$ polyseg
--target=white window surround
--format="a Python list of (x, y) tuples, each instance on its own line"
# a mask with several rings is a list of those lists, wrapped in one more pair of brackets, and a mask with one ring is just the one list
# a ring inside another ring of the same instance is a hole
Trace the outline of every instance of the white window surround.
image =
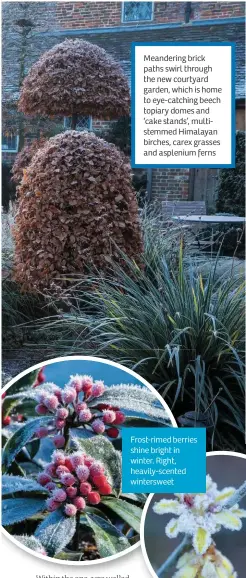
[[(154, 12), (154, 2), (122, 2), (122, 9), (121, 20), (123, 24), (129, 23), (140, 22), (144, 22), (151, 21), (153, 20)], [(128, 4), (150, 5), (151, 3), (151, 8), (149, 5), (149, 16), (146, 12), (147, 17), (144, 16), (144, 11), (143, 13), (143, 17), (135, 18), (127, 18), (126, 20), (125, 13), (125, 9)]]
[(18, 135), (14, 136), (15, 142), (15, 148), (8, 148), (3, 145), (3, 134), (2, 136), (2, 140), (1, 147), (2, 153), (16, 153), (18, 152), (19, 142), (19, 137)]
[[(93, 117), (89, 116), (78, 115), (78, 119), (77, 123), (76, 130), (81, 131), (86, 130), (91, 131), (92, 129), (92, 118)], [(71, 125), (71, 117), (64, 117), (64, 128), (67, 130), (69, 130)]]

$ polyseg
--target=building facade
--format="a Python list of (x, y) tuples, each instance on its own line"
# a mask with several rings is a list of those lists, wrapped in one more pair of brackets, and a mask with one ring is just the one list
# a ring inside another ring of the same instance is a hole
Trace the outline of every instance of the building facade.
[[(67, 38), (79, 38), (97, 44), (109, 52), (121, 65), (130, 82), (131, 63), (130, 58), (131, 43), (138, 41), (144, 42), (177, 41), (193, 42), (202, 41), (220, 42), (231, 41), (236, 42), (236, 121), (238, 129), (244, 130), (245, 91), (244, 72), (244, 53), (245, 9), (244, 2), (104, 2), (98, 1), (78, 2), (60, 2), (51, 2), (3, 3), (3, 99), (9, 99), (18, 93), (20, 85), (20, 69), (26, 73), (31, 65), (44, 51)], [(162, 168), (148, 171), (149, 198), (171, 200), (175, 199), (206, 200), (208, 206), (212, 205), (216, 188), (216, 182), (218, 173), (217, 169), (168, 169)], [(3, 139), (3, 158), (9, 162), (13, 161), (18, 145), (18, 135), (10, 131)], [(80, 118), (80, 129), (85, 127), (94, 130), (100, 130), (108, 125), (91, 118)], [(26, 21), (29, 26), (29, 32), (24, 39), (21, 21)], [(69, 119), (64, 119), (65, 125), (69, 127)], [(23, 4), (25, 4), (25, 13), (23, 16)]]

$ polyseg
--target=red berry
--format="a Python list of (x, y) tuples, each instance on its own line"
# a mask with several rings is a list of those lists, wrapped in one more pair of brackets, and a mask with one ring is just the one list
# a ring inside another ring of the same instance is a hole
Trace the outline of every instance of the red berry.
[(68, 497), (70, 498), (74, 498), (77, 494), (77, 488), (72, 486), (70, 486), (66, 488), (66, 492)]
[(87, 497), (89, 504), (93, 505), (97, 505), (101, 500), (100, 495), (98, 492), (94, 491), (88, 493)]
[(83, 511), (85, 509), (86, 505), (86, 503), (83, 497), (81, 497), (77, 496), (73, 501), (74, 504), (79, 511)]
[(113, 427), (106, 430), (108, 431), (106, 432), (109, 437), (113, 438), (117, 438), (119, 435), (119, 430), (117, 428)]
[(2, 425), (4, 426), (8, 426), (11, 422), (11, 420), (10, 416), (5, 416), (7, 417), (3, 417), (2, 421)]
[(99, 489), (100, 494), (104, 495), (108, 495), (112, 493), (112, 489), (111, 485), (107, 482), (105, 483), (104, 484), (99, 486), (98, 491)]
[(120, 411), (116, 411), (115, 414), (115, 419), (113, 423), (116, 425), (120, 425), (124, 423), (126, 418), (125, 419), (125, 415), (124, 413)]
[(1, 397), (2, 397), (3, 400), (6, 396), (7, 395), (6, 392), (4, 392)]
[(96, 475), (92, 477), (92, 480), (95, 486), (100, 487), (98, 486), (103, 486), (106, 482), (107, 484), (107, 478), (103, 475)]
[(91, 484), (87, 482), (82, 482), (80, 485), (80, 493), (85, 496), (86, 496), (91, 492), (92, 488)]
[(108, 404), (100, 403), (102, 404), (98, 404), (97, 407), (98, 410), (101, 411), (109, 409), (111, 409), (111, 406)]
[(74, 471), (74, 468), (71, 458), (65, 458), (65, 465), (71, 473), (72, 472)]

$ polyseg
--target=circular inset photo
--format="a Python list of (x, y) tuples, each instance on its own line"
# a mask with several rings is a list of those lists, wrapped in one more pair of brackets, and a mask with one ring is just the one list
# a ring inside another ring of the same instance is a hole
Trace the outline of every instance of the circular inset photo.
[(61, 564), (95, 563), (110, 557), (119, 556), (138, 546), (141, 516), (146, 499), (146, 494), (123, 494), (121, 490), (122, 468), (121, 448), (122, 444), (122, 427), (168, 427), (177, 426), (171, 412), (155, 389), (135, 373), (118, 364), (98, 358), (77, 356), (57, 359), (40, 364), (21, 374), (4, 387), (2, 397), (2, 437), (3, 443), (2, 472), (2, 524), (6, 535), (15, 543), (37, 556), (52, 559)]
[(200, 494), (152, 494), (148, 499), (145, 506), (141, 524), (141, 541), (144, 558), (153, 577), (164, 578), (245, 578), (246, 554), (245, 547), (246, 531), (246, 455), (229, 452), (212, 452), (207, 454), (207, 464), (206, 493)]

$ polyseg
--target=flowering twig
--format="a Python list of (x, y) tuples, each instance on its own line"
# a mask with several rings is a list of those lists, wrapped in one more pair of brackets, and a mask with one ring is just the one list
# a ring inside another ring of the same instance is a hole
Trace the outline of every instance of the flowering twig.
[(165, 573), (173, 566), (174, 566), (179, 558), (184, 552), (187, 547), (191, 541), (189, 536), (186, 535), (182, 541), (177, 547), (170, 555), (167, 559), (160, 567), (157, 572), (157, 576), (160, 578)]

